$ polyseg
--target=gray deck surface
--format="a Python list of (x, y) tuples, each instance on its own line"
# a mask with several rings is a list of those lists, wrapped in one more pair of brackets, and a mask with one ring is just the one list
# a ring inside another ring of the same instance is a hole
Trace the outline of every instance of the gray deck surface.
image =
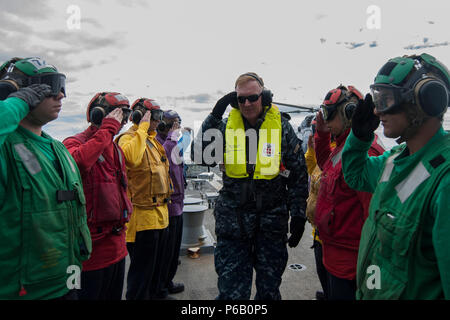
[[(289, 257), (287, 267), (283, 275), (283, 280), (280, 289), (283, 300), (314, 300), (316, 291), (321, 290), (320, 283), (317, 276), (313, 249), (310, 248), (313, 241), (311, 233), (311, 226), (308, 222), (305, 227), (305, 232), (299, 244), (296, 248), (288, 248)], [(214, 266), (214, 256), (211, 250), (205, 249), (203, 253), (201, 248), (197, 260), (185, 255), (180, 256), (181, 263), (178, 268), (174, 281), (184, 283), (185, 287), (185, 291), (171, 296), (179, 300), (214, 300), (218, 294), (217, 283), (217, 276)], [(203, 225), (211, 234), (215, 241), (213, 209), (208, 209), (204, 215)], [(200, 191), (196, 190), (189, 184), (186, 193), (186, 197), (201, 197)], [(305, 266), (304, 270), (296, 271), (289, 269), (290, 264), (300, 264)], [(211, 185), (207, 183), (203, 189), (204, 193), (214, 191)], [(251, 299), (253, 299), (255, 294), (255, 286), (253, 280), (253, 285)], [(125, 300), (126, 283), (125, 278), (123, 298)], [(127, 256), (126, 267), (126, 274), (129, 266), (129, 260)]]

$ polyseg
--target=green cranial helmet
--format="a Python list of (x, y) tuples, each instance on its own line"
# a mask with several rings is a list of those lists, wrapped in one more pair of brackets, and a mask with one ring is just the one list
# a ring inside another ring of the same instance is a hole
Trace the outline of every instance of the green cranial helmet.
[(65, 80), (66, 78), (64, 74), (58, 73), (58, 70), (52, 65), (48, 64), (42, 59), (38, 57), (29, 57), (31, 58), (20, 59), (16, 60), (12, 59), (4, 63), (0, 69), (0, 74), (1, 80), (12, 80), (17, 83), (19, 87), (26, 87), (32, 84), (48, 84), (52, 89), (52, 94), (55, 96), (62, 92), (66, 97), (65, 90)]
[(418, 56), (416, 55), (392, 58), (380, 69), (371, 88), (374, 101), (377, 111), (385, 113), (393, 112), (401, 106), (406, 104), (418, 106), (426, 115), (434, 117), (442, 115), (447, 109), (449, 105), (450, 79), (450, 73), (446, 66), (429, 54), (422, 54)]

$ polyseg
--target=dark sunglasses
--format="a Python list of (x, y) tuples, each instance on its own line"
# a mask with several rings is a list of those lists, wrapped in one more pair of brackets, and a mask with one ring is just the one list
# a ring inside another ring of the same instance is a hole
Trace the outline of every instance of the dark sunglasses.
[(64, 97), (66, 97), (65, 86), (66, 75), (59, 73), (49, 73), (47, 74), (37, 75), (29, 78), (28, 85), (35, 84), (46, 84), (50, 86), (52, 91), (52, 96), (57, 96), (61, 91), (64, 95)]
[(256, 94), (248, 96), (238, 96), (237, 99), (239, 103), (244, 104), (247, 99), (252, 103), (258, 100), (262, 93), (258, 94)]

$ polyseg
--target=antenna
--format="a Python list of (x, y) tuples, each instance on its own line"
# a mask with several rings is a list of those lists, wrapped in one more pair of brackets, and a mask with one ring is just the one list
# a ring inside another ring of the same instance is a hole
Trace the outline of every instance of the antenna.
[(287, 113), (293, 113), (310, 112), (315, 112), (319, 111), (319, 108), (307, 107), (296, 105), (283, 103), (277, 102), (274, 101), (273, 104), (278, 105), (280, 105), (295, 108), (300, 110), (296, 111), (291, 111)]

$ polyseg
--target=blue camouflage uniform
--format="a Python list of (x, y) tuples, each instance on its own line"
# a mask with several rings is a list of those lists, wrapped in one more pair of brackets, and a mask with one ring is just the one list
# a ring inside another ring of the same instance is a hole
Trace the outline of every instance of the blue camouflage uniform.
[[(217, 238), (217, 245), (215, 249), (215, 266), (218, 277), (218, 283), (219, 295), (216, 299), (225, 300), (249, 300), (251, 292), (253, 268), (256, 272), (256, 300), (278, 300), (282, 298), (279, 289), (288, 258), (287, 247), (286, 248), (289, 216), (302, 216), (305, 220), (306, 201), (308, 194), (308, 178), (304, 154), (301, 147), (301, 142), (297, 137), (289, 121), (289, 115), (282, 113), (281, 122), (282, 127), (281, 150), (281, 161), (283, 166), (290, 171), (288, 178), (280, 175), (270, 180), (254, 180), (252, 174), (255, 166), (247, 163), (248, 178), (230, 178), (223, 171), (223, 186), (219, 193), (214, 212), (216, 222), (215, 231)], [(216, 163), (206, 164), (203, 158), (200, 163), (197, 158), (211, 142), (200, 140), (208, 129), (217, 128), (222, 134), (225, 149), (225, 132), (228, 119), (221, 119), (210, 113), (203, 123), (200, 132), (191, 149), (191, 157), (198, 164), (215, 166)], [(244, 123), (246, 131), (250, 126), (244, 118)]]

